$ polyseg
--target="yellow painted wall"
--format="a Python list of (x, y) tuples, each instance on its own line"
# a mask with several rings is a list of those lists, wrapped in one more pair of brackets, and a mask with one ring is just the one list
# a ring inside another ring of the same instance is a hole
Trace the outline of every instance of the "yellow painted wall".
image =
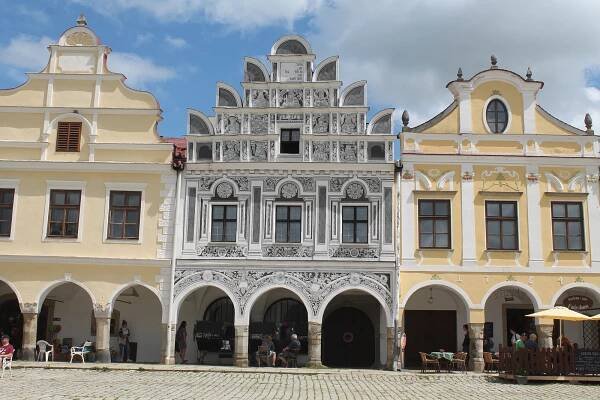
[(93, 80), (74, 80), (56, 79), (53, 85), (54, 89), (52, 101), (52, 105), (55, 107), (84, 107), (88, 108), (93, 106), (93, 94), (95, 83)]
[(459, 133), (459, 110), (458, 106), (441, 120), (432, 126), (424, 130), (423, 129), (423, 133)]
[(486, 101), (492, 96), (496, 94), (502, 96), (508, 104), (512, 117), (512, 121), (505, 134), (518, 133), (523, 133), (523, 99), (517, 88), (507, 83), (499, 81), (491, 81), (483, 83), (475, 88), (471, 94), (471, 104), (472, 128), (474, 133), (487, 133), (484, 123), (484, 106)]
[(0, 113), (0, 140), (15, 141), (23, 141), (34, 142), (39, 140), (43, 127), (43, 113), (33, 113), (19, 112), (17, 113)]
[(154, 131), (154, 127), (158, 120), (157, 115), (100, 115), (98, 118), (98, 135), (97, 142), (102, 143), (159, 143), (159, 139)]
[(104, 161), (119, 162), (129, 162), (152, 163), (162, 163), (160, 164), (168, 163), (170, 158), (170, 153), (166, 151), (152, 151), (148, 150), (138, 151), (130, 149), (123, 150), (95, 150), (94, 160), (98, 162)]
[(152, 95), (146, 92), (134, 91), (125, 87), (121, 81), (113, 80), (106, 80), (102, 82), (101, 89), (101, 98), (100, 105), (101, 107), (122, 108), (131, 108), (150, 109), (157, 108), (156, 102)]
[(45, 93), (47, 86), (47, 81), (39, 79), (32, 79), (27, 81), (23, 84), (13, 89), (0, 89), (0, 106), (18, 106), (27, 105), (33, 107), (39, 107), (44, 105), (45, 97)]
[(536, 109), (535, 114), (536, 129), (536, 133), (541, 134), (557, 134), (574, 135), (574, 134), (562, 128), (556, 124), (550, 121), (546, 118)]
[(0, 160), (40, 160), (41, 150), (40, 148), (18, 148), (4, 147), (0, 147)]

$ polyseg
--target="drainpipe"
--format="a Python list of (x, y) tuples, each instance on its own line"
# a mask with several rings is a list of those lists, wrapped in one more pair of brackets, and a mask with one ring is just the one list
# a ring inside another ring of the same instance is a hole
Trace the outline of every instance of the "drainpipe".
[(402, 365), (399, 365), (399, 358), (401, 361), (401, 354), (399, 354), (398, 331), (398, 307), (399, 285), (399, 270), (400, 258), (399, 254), (400, 244), (400, 234), (401, 230), (400, 221), (400, 195), (401, 175), (403, 166), (400, 160), (396, 160), (395, 163), (394, 179), (396, 187), (396, 214), (395, 218), (396, 224), (395, 257), (394, 282), (392, 286), (393, 290), (392, 307), (392, 316), (394, 325), (393, 352), (393, 361), (392, 370), (395, 371), (401, 370)]

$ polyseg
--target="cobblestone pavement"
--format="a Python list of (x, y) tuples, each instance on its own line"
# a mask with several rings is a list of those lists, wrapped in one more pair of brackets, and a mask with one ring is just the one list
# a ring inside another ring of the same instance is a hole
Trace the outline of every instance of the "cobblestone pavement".
[(424, 375), (417, 373), (397, 373), (377, 371), (338, 371), (326, 373), (301, 373), (252, 372), (213, 372), (112, 370), (108, 371), (96, 370), (27, 368), (13, 370), (12, 378), (5, 376), (0, 383), (0, 399), (195, 399), (221, 399), (282, 400), (319, 399), (343, 400), (360, 399), (408, 399), (412, 400), (427, 399), (476, 399), (480, 400), (545, 399), (577, 400), (600, 399), (600, 385), (557, 383), (531, 384), (523, 386), (502, 382), (491, 376), (454, 374)]

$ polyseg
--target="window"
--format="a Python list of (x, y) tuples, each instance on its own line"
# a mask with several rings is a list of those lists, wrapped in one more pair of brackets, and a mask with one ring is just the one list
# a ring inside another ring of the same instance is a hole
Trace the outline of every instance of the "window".
[(504, 132), (507, 126), (508, 122), (508, 114), (507, 109), (504, 103), (497, 99), (492, 99), (488, 104), (486, 111), (486, 118), (487, 124), (491, 132), (496, 133), (500, 133)]
[(301, 220), (302, 208), (299, 206), (276, 206), (276, 242), (283, 243), (299, 243), (301, 240)]
[(518, 237), (517, 214), (517, 203), (510, 201), (487, 201), (485, 206), (486, 214), (486, 228), (487, 250), (518, 250)]
[(202, 144), (198, 143), (196, 149), (196, 161), (211, 161), (212, 159), (212, 146), (209, 142), (209, 144)]
[(450, 248), (450, 200), (419, 200), (418, 204), (419, 226), (419, 248)]
[(81, 190), (50, 190), (50, 199), (48, 225), (47, 236), (50, 237), (75, 238), (78, 236), (78, 228), (80, 209)]
[(237, 217), (237, 205), (212, 205), (211, 241), (216, 242), (236, 242)]
[(281, 129), (280, 136), (280, 153), (285, 154), (300, 154), (300, 129)]
[(342, 241), (345, 243), (368, 243), (368, 206), (344, 206), (342, 209)]
[(571, 250), (580, 251), (585, 250), (582, 203), (578, 202), (551, 202), (552, 220), (553, 244), (554, 250)]
[(368, 144), (368, 154), (369, 160), (385, 160), (385, 144), (382, 142), (373, 142)]
[(110, 191), (110, 198), (109, 222), (108, 233), (108, 239), (122, 239), (135, 240), (139, 239), (139, 233), (141, 206), (141, 192), (137, 191)]
[(80, 152), (80, 139), (82, 127), (82, 122), (58, 122), (57, 130), (56, 151), (59, 152)]
[(4, 189), (0, 189), (0, 237), (10, 237), (11, 233), (13, 210), (14, 194), (15, 190), (11, 188), (12, 189)]

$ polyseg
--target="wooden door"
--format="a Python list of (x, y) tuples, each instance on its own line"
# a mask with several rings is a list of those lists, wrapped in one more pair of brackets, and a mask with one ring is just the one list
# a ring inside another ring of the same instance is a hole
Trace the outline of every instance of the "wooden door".
[(407, 341), (404, 360), (407, 367), (415, 368), (420, 366), (420, 361), (419, 352), (424, 352), (428, 353), (442, 349), (446, 351), (457, 352), (457, 319), (455, 310), (405, 310), (404, 315), (406, 337)]

